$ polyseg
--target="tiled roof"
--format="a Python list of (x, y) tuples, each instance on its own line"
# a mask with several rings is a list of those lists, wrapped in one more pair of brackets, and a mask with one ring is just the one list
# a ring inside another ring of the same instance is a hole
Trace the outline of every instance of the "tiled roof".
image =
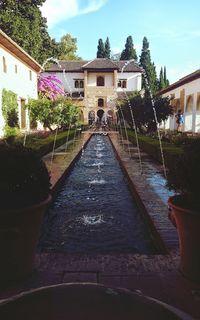
[(195, 80), (199, 78), (200, 78), (200, 69), (199, 69), (194, 72), (180, 79), (166, 88), (165, 88), (158, 93), (161, 94), (167, 93), (167, 92), (179, 87), (180, 86)]
[(120, 72), (124, 71), (125, 72), (142, 72), (142, 70), (137, 64), (132, 61), (128, 64), (127, 61), (116, 61), (105, 58), (96, 58), (96, 59), (88, 61), (81, 60), (63, 61), (58, 61), (59, 65), (57, 64), (53, 64), (45, 71), (52, 72), (63, 72), (64, 69), (67, 72), (83, 72), (84, 70), (93, 71), (106, 71), (117, 70)]
[(82, 66), (88, 62), (89, 61), (79, 60), (75, 60), (65, 61), (59, 60), (57, 65), (56, 63), (51, 65), (50, 67), (46, 69), (46, 71), (61, 72), (64, 70), (67, 72), (83, 72)]
[(104, 69), (113, 70), (117, 70), (119, 69), (117, 65), (111, 60), (106, 58), (97, 58), (91, 61), (90, 61), (81, 67), (85, 70), (95, 70), (99, 69), (103, 70)]
[(114, 63), (118, 66), (120, 73), (123, 69), (123, 72), (142, 72), (142, 70), (134, 61), (130, 61), (130, 62), (126, 60), (121, 60), (119, 61), (114, 61)]

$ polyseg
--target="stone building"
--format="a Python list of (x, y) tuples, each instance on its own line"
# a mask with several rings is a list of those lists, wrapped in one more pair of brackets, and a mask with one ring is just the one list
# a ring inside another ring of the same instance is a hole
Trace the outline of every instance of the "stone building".
[(3, 133), (3, 129), (5, 122), (2, 112), (2, 94), (4, 90), (11, 91), (17, 95), (18, 112), (19, 120), (19, 127), (22, 129), (27, 129), (29, 126), (29, 121), (27, 113), (27, 110), (25, 110), (24, 106), (27, 102), (29, 98), (37, 99), (38, 95), (37, 88), (37, 74), (41, 71), (42, 67), (29, 55), (18, 45), (0, 29), (0, 137)]
[(160, 94), (164, 97), (168, 96), (172, 99), (171, 103), (174, 109), (174, 115), (169, 118), (165, 125), (165, 128), (173, 130), (177, 128), (176, 122), (175, 115), (180, 108), (183, 113), (184, 119), (183, 131), (200, 133), (200, 69), (182, 78), (161, 91), (160, 90)]
[(89, 61), (59, 61), (46, 70), (43, 74), (45, 76), (53, 73), (62, 81), (66, 92), (74, 99), (81, 109), (81, 115), (83, 123), (91, 123), (98, 120), (103, 120), (106, 122), (111, 122), (115, 120), (115, 116), (117, 97), (120, 96), (124, 98), (131, 92), (141, 90), (141, 77), (142, 71), (140, 67), (132, 61), (129, 62), (125, 61), (115, 61), (105, 58), (99, 58)]

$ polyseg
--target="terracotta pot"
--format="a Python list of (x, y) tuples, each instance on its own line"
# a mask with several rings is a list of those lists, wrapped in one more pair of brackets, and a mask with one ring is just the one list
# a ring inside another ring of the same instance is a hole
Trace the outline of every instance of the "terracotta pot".
[(0, 277), (1, 281), (6, 281), (23, 277), (29, 274), (33, 270), (35, 251), (36, 247), (40, 230), (40, 226), (42, 221), (43, 216), (48, 205), (51, 200), (51, 195), (47, 199), (39, 203), (29, 207), (18, 209), (12, 209), (8, 210), (4, 209), (0, 209), (0, 254), (1, 258), (0, 269)]
[(192, 320), (192, 317), (179, 310), (160, 301), (146, 296), (123, 289), (110, 288), (102, 285), (84, 283), (74, 284), (63, 284), (40, 288), (7, 300), (0, 303), (0, 318), (10, 320), (16, 319), (25, 320), (67, 320), (65, 319), (74, 320), (135, 320), (153, 319), (170, 320)]
[(171, 211), (169, 217), (172, 222), (176, 227), (178, 232), (179, 239), (180, 255), (180, 264), (179, 268), (182, 274), (189, 279), (198, 283), (200, 283), (200, 212), (196, 212), (176, 205), (174, 199), (182, 196), (175, 196), (169, 198), (168, 203)]

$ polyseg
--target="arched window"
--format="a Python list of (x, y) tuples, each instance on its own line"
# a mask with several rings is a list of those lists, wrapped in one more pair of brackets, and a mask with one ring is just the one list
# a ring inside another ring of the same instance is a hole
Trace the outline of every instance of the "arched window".
[(7, 73), (7, 69), (6, 60), (4, 56), (3, 57), (3, 72), (6, 73)]
[(79, 81), (77, 79), (75, 82), (75, 88), (79, 88)]
[(119, 80), (118, 83), (118, 87), (121, 87), (122, 83), (121, 85), (121, 80)]
[(127, 87), (127, 83), (126, 80), (123, 80), (122, 84), (122, 88), (126, 88)]
[(103, 107), (104, 105), (104, 99), (103, 98), (99, 98), (98, 101), (98, 107)]
[(187, 97), (186, 104), (186, 112), (192, 112), (193, 110), (193, 97), (194, 96), (190, 95)]
[(100, 76), (98, 76), (97, 79), (97, 86), (104, 86), (104, 77)]
[(80, 80), (80, 88), (83, 88), (84, 87), (84, 83), (83, 80)]

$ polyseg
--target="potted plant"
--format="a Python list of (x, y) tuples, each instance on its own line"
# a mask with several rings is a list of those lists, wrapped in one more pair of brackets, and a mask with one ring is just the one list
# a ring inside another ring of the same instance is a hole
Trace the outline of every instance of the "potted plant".
[(47, 169), (44, 163), (34, 151), (21, 145), (7, 145), (2, 143), (0, 146), (0, 253), (1, 257), (0, 272), (0, 276), (2, 279), (16, 278), (28, 275), (33, 270), (34, 256), (41, 223), (44, 212), (51, 199), (50, 192), (50, 177)]
[(177, 195), (170, 197), (168, 202), (170, 210), (169, 217), (177, 228), (179, 238), (180, 252), (180, 271), (188, 278), (196, 282), (200, 282), (200, 141), (199, 137), (194, 139), (190, 139), (183, 147), (183, 154), (179, 157), (177, 157), (176, 161), (168, 173), (168, 187), (176, 191)]

